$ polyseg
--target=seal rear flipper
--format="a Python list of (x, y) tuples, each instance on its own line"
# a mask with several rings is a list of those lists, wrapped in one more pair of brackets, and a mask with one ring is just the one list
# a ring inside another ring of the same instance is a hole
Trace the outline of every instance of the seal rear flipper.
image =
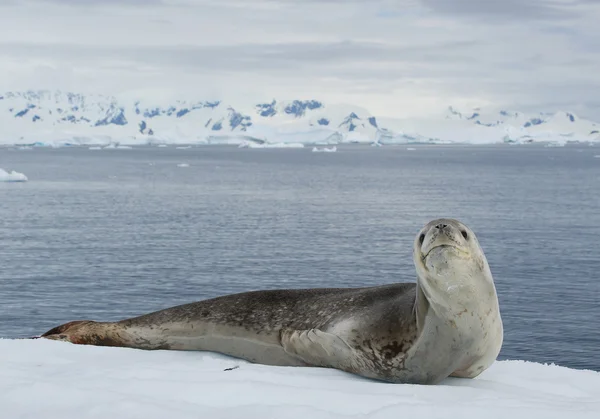
[(103, 323), (91, 321), (73, 321), (54, 328), (43, 334), (41, 337), (46, 339), (60, 341), (69, 342), (73, 344), (83, 345), (106, 346), (122, 347), (131, 346), (128, 338), (122, 329), (113, 323)]
[(72, 327), (83, 323), (88, 323), (92, 321), (72, 321), (53, 328), (41, 335), (40, 337), (48, 337), (54, 335), (59, 335), (65, 332)]
[(301, 359), (308, 364), (313, 366), (337, 368), (347, 371), (354, 371), (353, 365), (353, 361), (356, 357), (355, 351), (339, 336), (316, 329), (303, 330), (283, 329), (280, 334), (281, 344), (285, 352)]

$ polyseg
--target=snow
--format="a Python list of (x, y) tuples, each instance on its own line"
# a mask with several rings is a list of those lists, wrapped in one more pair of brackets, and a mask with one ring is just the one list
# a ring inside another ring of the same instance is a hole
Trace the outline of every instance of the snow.
[(588, 120), (563, 110), (552, 113), (525, 113), (514, 111), (475, 108), (459, 110), (449, 107), (427, 118), (377, 117), (364, 108), (355, 104), (328, 104), (313, 100), (280, 100), (265, 102), (257, 98), (254, 105), (196, 100), (180, 100), (170, 97), (138, 97), (134, 94), (117, 98), (104, 95), (87, 95), (57, 91), (24, 91), (2, 93), (0, 103), (0, 144), (51, 147), (69, 145), (108, 146), (117, 142), (123, 146), (176, 144), (180, 145), (223, 144), (241, 145), (249, 141), (272, 144), (333, 145), (347, 143), (357, 143), (379, 145), (421, 143), (434, 143), (438, 144), (467, 143), (480, 144), (545, 142), (559, 145), (574, 141), (600, 143), (600, 123)]
[(456, 418), (467, 419), (522, 418), (597, 418), (600, 411), (600, 373), (520, 361), (499, 361), (474, 380), (450, 378), (435, 386), (389, 384), (365, 379), (333, 369), (297, 367), (274, 367), (255, 364), (209, 352), (146, 351), (130, 349), (72, 345), (68, 343), (42, 340), (0, 340), (0, 404), (3, 418), (85, 419), (90, 418), (142, 418), (146, 419), (231, 418), (259, 419), (274, 418), (322, 419), (351, 418), (393, 419), (402, 418)]
[(14, 171), (5, 171), (4, 169), (0, 168), (0, 182), (24, 182), (28, 181), (28, 180), (27, 176), (22, 173), (21, 173)]

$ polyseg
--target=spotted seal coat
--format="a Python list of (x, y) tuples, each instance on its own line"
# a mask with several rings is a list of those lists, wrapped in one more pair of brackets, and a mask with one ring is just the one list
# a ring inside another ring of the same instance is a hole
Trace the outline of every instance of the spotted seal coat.
[(495, 287), (489, 265), (474, 233), (460, 221), (452, 219), (438, 219), (430, 222), (416, 235), (413, 248), (413, 259), (418, 281), (357, 288), (323, 288), (250, 291), (194, 302), (115, 322), (75, 321), (57, 327), (43, 334), (43, 338), (87, 345), (127, 347), (149, 350), (187, 350), (212, 351), (267, 365), (330, 367), (373, 379), (396, 383), (435, 384), (449, 376), (474, 378), (494, 362), (502, 346), (503, 329)]

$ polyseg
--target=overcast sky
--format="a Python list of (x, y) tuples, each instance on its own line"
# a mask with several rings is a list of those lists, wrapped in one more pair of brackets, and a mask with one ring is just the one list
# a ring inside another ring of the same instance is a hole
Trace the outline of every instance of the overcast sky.
[(570, 110), (582, 116), (600, 121), (600, 0), (138, 0), (0, 0), (0, 91), (27, 89), (66, 89), (87, 93), (158, 95), (168, 93), (186, 98), (234, 101), (305, 98), (362, 105), (375, 114), (401, 117), (426, 115), (452, 105), (461, 108), (479, 106), (530, 111)]

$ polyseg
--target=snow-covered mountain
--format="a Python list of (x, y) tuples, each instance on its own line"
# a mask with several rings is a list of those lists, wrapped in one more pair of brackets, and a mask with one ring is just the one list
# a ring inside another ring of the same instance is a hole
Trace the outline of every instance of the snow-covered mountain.
[(298, 100), (261, 102), (249, 107), (242, 107), (220, 101), (194, 101), (174, 100), (162, 105), (156, 101), (55, 91), (0, 92), (0, 144), (104, 144), (118, 142), (123, 144), (172, 143), (280, 143), (333, 144), (346, 142), (387, 143), (430, 142), (459, 143), (483, 143), (549, 141), (557, 142), (576, 141), (600, 141), (600, 124), (580, 118), (571, 113), (561, 112), (546, 114), (527, 115), (520, 112), (485, 112), (480, 109), (459, 111), (451, 107), (437, 118), (420, 119), (378, 118), (362, 107), (350, 105), (329, 105), (317, 100)]

